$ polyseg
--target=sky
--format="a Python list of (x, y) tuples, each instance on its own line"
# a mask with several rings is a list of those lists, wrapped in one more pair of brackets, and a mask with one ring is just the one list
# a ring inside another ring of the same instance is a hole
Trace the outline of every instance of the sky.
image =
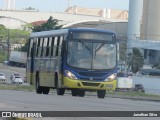
[[(17, 10), (24, 9), (30, 7), (35, 8), (36, 10), (48, 12), (61, 12), (65, 11), (65, 10), (68, 6), (68, 0), (15, 0), (16, 2), (15, 7)], [(121, 9), (128, 10), (129, 6), (129, 0), (69, 0), (69, 6), (76, 6), (92, 8), (104, 8), (117, 9)], [(0, 9), (3, 9), (4, 7), (4, 1), (6, 0), (0, 0)]]

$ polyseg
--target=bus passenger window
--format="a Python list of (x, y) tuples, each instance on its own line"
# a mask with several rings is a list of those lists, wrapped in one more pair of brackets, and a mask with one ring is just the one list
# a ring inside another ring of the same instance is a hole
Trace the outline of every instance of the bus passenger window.
[(46, 51), (46, 57), (50, 56), (50, 52), (51, 42), (51, 38), (48, 38), (47, 46)]
[(59, 50), (60, 38), (60, 37), (59, 35), (57, 42), (56, 51), (56, 55), (54, 56), (58, 56), (59, 54), (58, 55)]
[(29, 46), (29, 52), (28, 57), (31, 57), (31, 49), (33, 46), (33, 39), (30, 39)]
[(50, 47), (51, 51), (51, 56), (53, 56), (53, 54), (54, 50), (53, 52), (54, 46), (54, 39), (56, 38), (52, 37), (51, 40), (51, 49)]
[(58, 55), (61, 56), (62, 43), (64, 37), (62, 35), (60, 38), (59, 46)]
[(44, 38), (43, 49), (43, 56), (46, 56), (46, 50), (47, 46), (48, 38)]
[(53, 52), (53, 57), (57, 56), (56, 55), (56, 53), (57, 45), (58, 37), (55, 37), (54, 41)]
[(39, 53), (40, 42), (40, 38), (38, 38), (37, 45), (36, 50), (37, 48), (36, 53), (36, 57), (38, 57)]
[(43, 54), (43, 50), (44, 38), (41, 38), (41, 44), (40, 48), (41, 46), (40, 52), (40, 56), (44, 55)]

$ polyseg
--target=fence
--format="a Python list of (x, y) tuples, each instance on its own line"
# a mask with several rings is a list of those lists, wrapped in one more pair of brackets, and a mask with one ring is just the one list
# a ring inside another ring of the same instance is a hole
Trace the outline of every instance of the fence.
[(133, 84), (142, 84), (144, 88), (146, 93), (159, 94), (160, 96), (160, 77), (145, 76), (133, 76)]

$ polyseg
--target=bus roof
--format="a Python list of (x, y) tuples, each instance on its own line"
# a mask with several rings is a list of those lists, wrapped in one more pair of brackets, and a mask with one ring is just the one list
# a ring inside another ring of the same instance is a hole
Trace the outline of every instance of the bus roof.
[(104, 30), (89, 28), (68, 28), (70, 29), (66, 29), (54, 30), (46, 31), (38, 32), (34, 32), (30, 34), (30, 38), (32, 38), (45, 37), (52, 36), (66, 34), (69, 32), (67, 31), (76, 31), (79, 32), (77, 31), (90, 32), (100, 32), (107, 33), (105, 32), (110, 33), (116, 34), (115, 33), (115, 32), (108, 30)]
[(36, 38), (41, 37), (45, 37), (57, 35), (59, 34), (59, 35), (63, 34), (67, 34), (68, 30), (69, 29), (61, 29), (59, 30), (54, 30), (46, 31), (38, 32), (34, 32), (30, 34), (30, 38)]
[(78, 31), (91, 32), (100, 32), (107, 33), (111, 33), (115, 34), (116, 33), (110, 30), (105, 30), (92, 28), (70, 28), (69, 31), (77, 31), (78, 33)]

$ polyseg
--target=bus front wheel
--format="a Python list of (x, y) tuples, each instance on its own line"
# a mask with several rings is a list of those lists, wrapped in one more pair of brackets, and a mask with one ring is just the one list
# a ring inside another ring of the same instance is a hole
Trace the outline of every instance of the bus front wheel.
[(78, 96), (78, 89), (72, 88), (74, 89), (71, 89), (72, 96)]
[(85, 90), (81, 89), (79, 89), (73, 88), (72, 90), (71, 88), (72, 96), (76, 96), (83, 97), (85, 96)]
[(97, 94), (98, 98), (105, 98), (106, 90), (97, 90)]
[(65, 88), (57, 88), (57, 95), (64, 95), (65, 91)]
[(79, 97), (84, 97), (85, 95), (85, 90), (81, 89), (78, 91)]

